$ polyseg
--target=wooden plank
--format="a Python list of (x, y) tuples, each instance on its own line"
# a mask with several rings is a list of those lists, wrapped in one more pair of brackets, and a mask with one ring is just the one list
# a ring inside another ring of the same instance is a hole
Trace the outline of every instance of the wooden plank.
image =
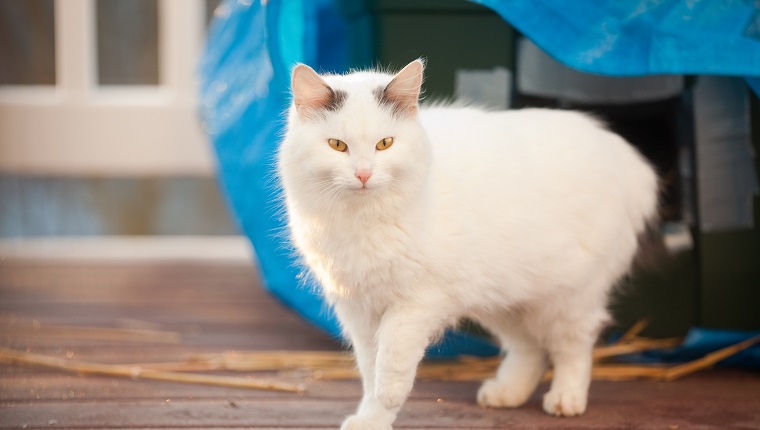
[(231, 268), (229, 273), (206, 273), (202, 267), (190, 267), (186, 269), (166, 270), (159, 268), (148, 270), (144, 267), (127, 268), (121, 267), (102, 267), (73, 269), (69, 267), (54, 270), (44, 267), (19, 268), (6, 264), (0, 264), (0, 285), (6, 298), (29, 298), (42, 301), (75, 301), (81, 299), (92, 301), (106, 301), (123, 300), (144, 301), (146, 297), (153, 301), (193, 301), (202, 296), (204, 300), (221, 301), (231, 301), (242, 295), (251, 299), (267, 295), (260, 287), (260, 281), (251, 267), (239, 268)]
[[(296, 401), (305, 397), (321, 399), (342, 399), (355, 402), (362, 395), (359, 381), (333, 381), (307, 383), (307, 393), (301, 396), (290, 393), (254, 390), (207, 385), (193, 385), (92, 375), (85, 376), (50, 372), (31, 372), (27, 369), (24, 373), (17, 372), (0, 374), (0, 401), (18, 403), (59, 401), (64, 400), (79, 401), (120, 400), (126, 403), (138, 400), (163, 399), (245, 399), (272, 398), (292, 401)], [(240, 374), (224, 373), (212, 373), (221, 375), (240, 376)], [(302, 380), (290, 379), (296, 383)]]
[[(270, 313), (268, 317), (260, 316), (249, 318), (243, 315), (237, 320), (233, 311), (229, 319), (219, 315), (208, 316), (198, 312), (196, 318), (180, 313), (165, 312), (162, 316), (152, 316), (149, 312), (129, 313), (122, 309), (103, 307), (96, 309), (78, 306), (68, 310), (70, 312), (81, 312), (78, 316), (67, 317), (65, 311), (59, 309), (57, 317), (39, 310), (24, 312), (17, 307), (14, 314), (5, 314), (7, 318), (0, 317), (0, 336), (26, 338), (32, 341), (37, 337), (47, 337), (44, 329), (35, 334), (29, 324), (6, 323), (12, 318), (17, 319), (33, 320), (43, 326), (63, 326), (102, 328), (127, 328), (135, 325), (131, 322), (138, 321), (143, 326), (151, 327), (155, 330), (179, 333), (183, 339), (198, 335), (210, 334), (219, 335), (229, 334), (244, 337), (252, 332), (266, 330), (273, 333), (282, 332), (286, 333), (299, 331), (308, 333), (323, 338), (328, 338), (325, 334), (314, 327), (309, 326), (302, 320), (290, 314), (286, 316)], [(64, 336), (56, 338), (62, 341), (87, 340), (80, 336), (72, 336), (68, 337)], [(252, 306), (249, 312), (255, 313), (258, 306)], [(110, 343), (119, 339), (101, 339)], [(108, 311), (112, 311), (110, 319)], [(190, 312), (194, 309), (186, 309)]]
[[(73, 399), (82, 400), (115, 399), (129, 400), (157, 398), (187, 398), (202, 399), (225, 398), (278, 398), (296, 400), (303, 398), (325, 399), (341, 399), (358, 403), (362, 393), (360, 381), (305, 381), (307, 390), (305, 394), (297, 397), (287, 393), (278, 393), (210, 386), (189, 386), (165, 382), (145, 381), (97, 376), (80, 376), (51, 371), (32, 370), (24, 368), (16, 368), (0, 373), (0, 400), (19, 402), (61, 400)], [(415, 386), (411, 398), (419, 400), (435, 400), (439, 399), (469, 402), (474, 401), (479, 382), (458, 382), (418, 381)]]
[[(4, 336), (0, 331), (0, 337), (4, 338), (2, 345), (17, 349), (31, 348), (38, 352), (49, 350), (53, 347), (57, 349), (66, 349), (89, 356), (93, 349), (100, 349), (109, 355), (113, 355), (113, 351), (126, 350), (126, 359), (134, 355), (136, 349), (148, 352), (158, 361), (169, 361), (177, 358), (175, 351), (200, 352), (212, 352), (226, 350), (288, 350), (294, 348), (294, 343), (298, 343), (299, 349), (310, 350), (342, 350), (341, 344), (330, 339), (322, 333), (302, 332), (296, 332), (297, 328), (293, 326), (292, 330), (283, 330), (278, 333), (263, 331), (258, 327), (254, 327), (248, 330), (238, 330), (182, 334), (181, 343), (177, 348), (167, 345), (145, 344), (139, 345), (116, 341), (74, 340), (63, 340), (46, 337), (34, 338), (18, 338), (10, 336)], [(161, 356), (161, 351), (167, 351), (165, 359)], [(282, 334), (287, 334), (289, 339), (283, 339)]]
[[(67, 279), (68, 273), (57, 273), (51, 276), (28, 275), (25, 279), (3, 279), (0, 275), (0, 285), (3, 289), (5, 297), (11, 299), (32, 299), (42, 301), (76, 301), (76, 299), (111, 302), (118, 300), (145, 301), (147, 297), (152, 301), (195, 301), (199, 299), (226, 302), (245, 297), (251, 301), (266, 294), (260, 287), (259, 280), (251, 276), (235, 280), (221, 280), (206, 276), (194, 276), (198, 271), (193, 271), (185, 277), (147, 279), (134, 273), (121, 273), (117, 271), (107, 276), (75, 280)], [(54, 290), (49, 288), (50, 284), (57, 286)], [(58, 276), (62, 279), (51, 279)]]
[[(50, 428), (52, 421), (57, 428), (116, 428), (129, 427), (202, 428), (234, 426), (256, 428), (287, 428), (291, 427), (336, 428), (345, 416), (353, 411), (355, 406), (353, 402), (330, 399), (326, 401), (304, 398), (296, 401), (277, 399), (215, 399), (211, 400), (157, 399), (125, 402), (119, 401), (58, 401), (17, 404), (4, 410), (0, 428)], [(543, 413), (538, 402), (532, 400), (524, 407), (507, 410), (484, 409), (471, 402), (412, 400), (406, 404), (396, 424), (397, 429), (411, 428), (524, 429), (621, 429), (644, 428), (698, 428), (706, 430), (751, 428), (758, 423), (756, 405), (732, 406), (720, 399), (685, 402), (675, 399), (666, 399), (660, 404), (623, 402), (613, 399), (599, 402), (583, 416), (569, 419), (552, 417)]]

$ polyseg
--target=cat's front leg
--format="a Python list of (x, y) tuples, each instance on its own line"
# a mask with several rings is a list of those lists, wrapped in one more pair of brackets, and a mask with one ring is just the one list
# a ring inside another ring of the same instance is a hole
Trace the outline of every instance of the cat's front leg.
[(375, 395), (375, 364), (377, 352), (376, 336), (380, 321), (380, 316), (363, 307), (350, 303), (340, 302), (335, 305), (336, 313), (343, 326), (345, 332), (350, 341), (360, 374), (362, 382), (363, 394), (361, 402), (355, 414), (345, 418), (340, 430), (389, 430), (396, 416), (396, 412), (386, 410), (378, 401)]
[(378, 351), (376, 362), (375, 394), (379, 403), (389, 411), (398, 411), (410, 393), (413, 386), (417, 367), (424, 355), (425, 350), (435, 336), (441, 329), (444, 323), (440, 316), (422, 312), (419, 306), (398, 305), (386, 311), (382, 318), (378, 332)]

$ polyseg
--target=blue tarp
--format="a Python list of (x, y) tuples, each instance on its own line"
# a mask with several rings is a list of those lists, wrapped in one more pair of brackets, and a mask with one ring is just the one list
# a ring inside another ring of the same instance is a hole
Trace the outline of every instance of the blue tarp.
[(744, 77), (755, 93), (760, 95), (760, 9), (757, 2), (748, 0), (630, 0), (624, 1), (588, 0), (468, 0), (491, 8), (534, 43), (564, 65), (584, 72), (612, 76), (637, 76), (659, 74), (724, 75)]
[[(621, 359), (636, 362), (663, 363), (680, 363), (699, 359), (713, 352), (751, 339), (760, 335), (760, 330), (754, 331), (723, 330), (707, 328), (691, 328), (680, 345), (671, 349), (649, 351), (624, 357)], [(738, 353), (720, 362), (721, 366), (743, 367), (760, 371), (760, 345), (756, 345)]]
[(259, 1), (246, 2), (228, 1), (223, 4), (209, 30), (207, 45), (200, 64), (200, 109), (204, 127), (214, 145), (218, 163), (218, 170), (228, 203), (242, 232), (251, 239), (257, 259), (264, 286), (287, 305), (316, 326), (335, 336), (340, 335), (338, 326), (314, 288), (301, 280), (301, 269), (297, 263), (284, 231), (285, 226), (274, 171), (275, 156), (283, 124), (283, 113), (288, 105), (289, 68), (296, 62), (314, 63), (316, 56), (315, 45), (303, 41), (315, 39), (315, 29), (306, 18), (315, 12), (315, 2), (300, 1), (273, 1), (263, 7)]
[[(265, 287), (289, 307), (315, 326), (336, 337), (340, 334), (339, 326), (319, 295), (315, 283), (303, 276), (287, 237), (274, 170), (275, 156), (283, 125), (283, 114), (289, 103), (289, 72), (295, 63), (303, 62), (319, 69), (342, 71), (346, 66), (344, 23), (329, 0), (270, 0), (264, 7), (261, 0), (226, 0), (212, 24), (200, 65), (200, 111), (205, 129), (214, 145), (220, 178), (229, 205), (241, 230), (252, 242)], [(474, 0), (495, 10), (515, 27), (560, 61), (584, 71), (616, 75), (637, 75), (657, 73), (705, 73), (739, 75), (760, 75), (760, 17), (749, 1), (622, 1)], [(459, 354), (493, 355), (498, 349), (477, 337), (460, 333), (450, 333), (428, 353), (437, 357)]]

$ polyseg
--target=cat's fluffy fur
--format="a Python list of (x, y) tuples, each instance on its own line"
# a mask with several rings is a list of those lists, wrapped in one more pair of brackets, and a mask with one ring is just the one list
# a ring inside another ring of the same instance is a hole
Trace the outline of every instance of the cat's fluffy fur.
[[(547, 413), (571, 417), (585, 411), (590, 377), (592, 345), (609, 316), (606, 309), (609, 290), (629, 271), (637, 246), (637, 237), (656, 214), (657, 180), (654, 171), (633, 147), (595, 120), (581, 113), (540, 109), (488, 112), (474, 108), (418, 108), (423, 63), (415, 60), (395, 76), (369, 71), (321, 77), (305, 65), (296, 66), (292, 77), (293, 97), (286, 134), (279, 150), (278, 165), (293, 241), (322, 287), (351, 342), (362, 377), (364, 394), (357, 412), (344, 421), (343, 429), (389, 429), (412, 388), (416, 367), (428, 345), (446, 328), (465, 316), (482, 324), (501, 342), (507, 353), (495, 377), (483, 383), (477, 401), (487, 407), (516, 407), (528, 400), (549, 363), (554, 366), (554, 379), (542, 405)], [(328, 145), (328, 138), (346, 142), (348, 150), (342, 153)], [(390, 148), (378, 151), (375, 144), (388, 136), (395, 140)], [(371, 175), (365, 186), (359, 176)]]

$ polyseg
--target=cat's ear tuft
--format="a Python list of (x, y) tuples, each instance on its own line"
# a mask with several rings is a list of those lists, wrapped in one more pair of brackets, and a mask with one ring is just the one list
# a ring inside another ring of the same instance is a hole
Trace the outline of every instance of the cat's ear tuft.
[(338, 98), (335, 92), (312, 68), (304, 64), (298, 64), (293, 71), (291, 81), (291, 88), (294, 102), (297, 112), (303, 117), (308, 118), (318, 111), (326, 109), (336, 109), (336, 99)]
[(393, 105), (394, 111), (404, 116), (414, 116), (417, 112), (419, 99), (423, 77), (424, 63), (419, 59), (410, 63), (399, 72), (395, 76), (382, 92), (383, 101)]

